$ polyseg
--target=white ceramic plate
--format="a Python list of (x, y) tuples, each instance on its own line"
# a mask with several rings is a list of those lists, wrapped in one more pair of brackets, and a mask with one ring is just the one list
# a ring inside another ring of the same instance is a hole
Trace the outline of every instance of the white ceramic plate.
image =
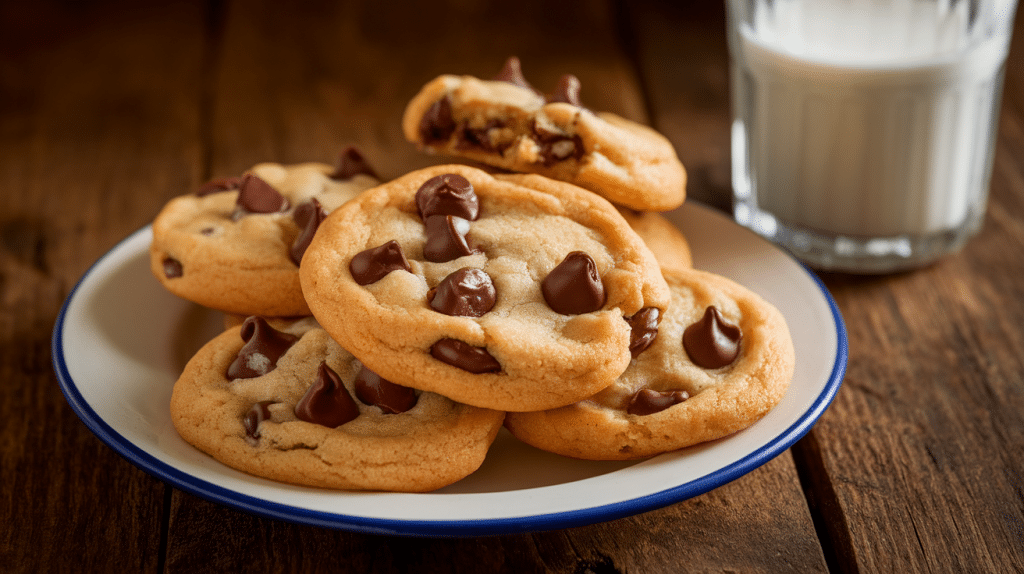
[(149, 272), (148, 252), (152, 231), (147, 227), (131, 235), (93, 265), (69, 296), (55, 326), (52, 343), (55, 369), (68, 402), (93, 433), (135, 465), (176, 487), (215, 502), (264, 516), (306, 524), (365, 532), (423, 536), (483, 535), (557, 529), (609, 520), (655, 509), (704, 493), (753, 470), (786, 450), (810, 429), (831, 402), (840, 385), (847, 362), (846, 330), (832, 298), (819, 280), (792, 257), (716, 211), (690, 202), (667, 215), (682, 229), (691, 243), (696, 267), (727, 276), (759, 293), (783, 311), (794, 339), (797, 360), (794, 380), (781, 403), (754, 426), (724, 439), (637, 462), (586, 462), (546, 453), (523, 444), (502, 430), (482, 467), (471, 476), (444, 489), (427, 494), (338, 492), (281, 484), (240, 473), (195, 450), (175, 433), (168, 411), (172, 386), (188, 358), (223, 327), (221, 316), (168, 294)]

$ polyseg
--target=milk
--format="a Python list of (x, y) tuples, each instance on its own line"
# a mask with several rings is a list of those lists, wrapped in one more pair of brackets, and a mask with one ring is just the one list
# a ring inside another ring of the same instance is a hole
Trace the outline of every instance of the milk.
[[(938, 10), (934, 2), (894, 2), (879, 14), (877, 2), (777, 2), (765, 9), (759, 2), (751, 19), (738, 25), (738, 33), (731, 38), (734, 60), (733, 184), (737, 201), (737, 220), (752, 216), (747, 211), (766, 212), (773, 223), (832, 236), (860, 238), (920, 237), (978, 224), (985, 207), (1004, 65), (1009, 42), (1009, 26), (997, 21), (978, 23), (979, 13), (969, 14), (966, 1)], [(1005, 2), (1004, 16), (1012, 20), (1013, 4)], [(989, 10), (989, 17), (998, 19), (1000, 12)], [(906, 11), (893, 18), (892, 9)]]

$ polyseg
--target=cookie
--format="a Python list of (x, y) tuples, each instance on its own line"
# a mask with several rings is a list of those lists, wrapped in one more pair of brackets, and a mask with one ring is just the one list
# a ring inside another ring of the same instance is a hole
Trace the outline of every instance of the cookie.
[(692, 268), (692, 256), (689, 243), (682, 231), (664, 216), (659, 213), (651, 212), (640, 212), (619, 207), (619, 212), (631, 227), (641, 238), (653, 253), (657, 261), (662, 268), (680, 268), (685, 269)]
[(300, 267), (301, 283), (312, 313), (335, 339), (376, 373), (401, 384), (439, 393), (463, 403), (506, 411), (536, 410), (569, 404), (591, 395), (613, 382), (630, 363), (631, 326), (627, 319), (647, 308), (665, 309), (670, 294), (652, 253), (609, 202), (580, 188), (537, 175), (515, 174), (494, 175), (464, 165), (442, 165), (416, 171), (369, 191), (329, 215), (314, 238)]
[(672, 292), (672, 301), (650, 346), (641, 352), (617, 381), (594, 396), (567, 407), (540, 412), (508, 414), (505, 425), (518, 439), (544, 450), (575, 458), (605, 460), (621, 460), (642, 458), (721, 438), (746, 428), (764, 416), (781, 400), (794, 373), (794, 350), (786, 322), (778, 310), (756, 294), (726, 278), (703, 271), (671, 269), (664, 272)]
[(184, 440), (228, 466), (256, 476), (293, 484), (336, 489), (422, 492), (434, 490), (460, 480), (478, 468), (501, 425), (503, 413), (459, 404), (442, 396), (399, 386), (375, 376), (333, 341), (310, 317), (290, 323), (253, 317), (210, 341), (190, 360), (173, 389), (170, 407), (174, 426)]
[(534, 173), (575, 184), (599, 194), (616, 204), (642, 211), (666, 211), (680, 206), (685, 198), (686, 173), (671, 143), (655, 130), (611, 113), (591, 111), (580, 104), (580, 83), (574, 75), (564, 75), (553, 94), (546, 96), (535, 89), (524, 79), (517, 58), (510, 58), (501, 72), (493, 80), (483, 80), (470, 76), (442, 75), (428, 83), (408, 102), (401, 125), (406, 139), (429, 152), (451, 154), (515, 172)]
[(204, 306), (238, 315), (299, 316), (309, 312), (301, 292), (298, 276), (298, 262), (316, 226), (326, 214), (364, 190), (380, 182), (358, 152), (351, 148), (341, 154), (337, 167), (319, 163), (294, 164), (260, 163), (241, 176), (209, 181), (194, 193), (177, 197), (169, 201), (154, 220), (150, 259), (152, 272), (167, 289), (176, 295)]

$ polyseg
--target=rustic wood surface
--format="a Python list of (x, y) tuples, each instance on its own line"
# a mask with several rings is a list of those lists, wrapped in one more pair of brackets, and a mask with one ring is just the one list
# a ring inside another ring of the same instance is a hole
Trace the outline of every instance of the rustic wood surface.
[(89, 265), (129, 233), (147, 224), (167, 200), (214, 176), (237, 173), (260, 161), (331, 161), (344, 145), (357, 144), (386, 178), (435, 162), (404, 141), (398, 125), (405, 102), (429, 79), (446, 72), (492, 75), (507, 55), (518, 54), (532, 83), (550, 87), (563, 72), (579, 75), (586, 104), (652, 124), (671, 139), (690, 174), (688, 196), (728, 211), (730, 178), (727, 56), (721, 3), (613, 2), (417, 2), (384, 11), (372, 2), (41, 2), (0, 4), (0, 509), (0, 570), (14, 572), (103, 571), (178, 572), (286, 571), (401, 572), (1024, 572), (1024, 19), (1020, 18), (1007, 73), (986, 228), (961, 253), (917, 272), (874, 277), (822, 274), (846, 319), (851, 353), (845, 382), (834, 403), (807, 437), (763, 467), (704, 495), (638, 516), (554, 532), (458, 539), (397, 538), (314, 528), (248, 515), (181, 492), (139, 470), (97, 439), (66, 404), (51, 366), (50, 335), (62, 302)]

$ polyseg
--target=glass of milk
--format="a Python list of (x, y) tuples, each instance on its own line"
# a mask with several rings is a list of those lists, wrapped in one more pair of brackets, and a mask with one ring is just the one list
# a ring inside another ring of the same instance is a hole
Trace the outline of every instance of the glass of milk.
[(865, 273), (881, 273), (919, 267), (957, 250), (980, 228), (986, 207), (1006, 57), (1017, 0), (726, 0), (732, 77), (732, 169), (735, 220), (783, 246), (811, 266), (821, 269)]

